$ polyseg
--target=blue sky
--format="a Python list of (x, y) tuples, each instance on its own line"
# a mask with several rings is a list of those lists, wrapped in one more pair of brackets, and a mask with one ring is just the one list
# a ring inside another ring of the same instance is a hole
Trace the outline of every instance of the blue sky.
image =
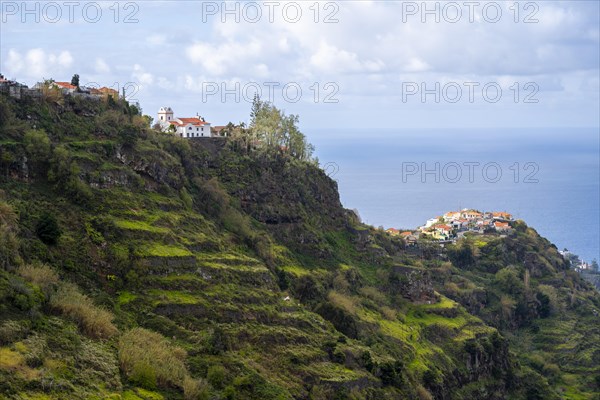
[[(0, 73), (31, 85), (45, 77), (69, 81), (74, 72), (80, 74), (82, 83), (95, 82), (103, 86), (127, 87), (129, 97), (140, 101), (145, 113), (154, 116), (159, 106), (170, 105), (179, 117), (200, 114), (215, 125), (248, 120), (249, 105), (246, 101), (259, 86), (265, 99), (270, 86), (274, 87), (274, 103), (288, 112), (300, 115), (302, 128), (310, 136), (310, 129), (345, 128), (391, 129), (398, 127), (559, 127), (599, 125), (599, 3), (595, 1), (479, 2), (470, 8), (463, 2), (428, 2), (425, 10), (422, 2), (367, 1), (321, 2), (227, 2), (167, 1), (109, 2), (75, 2), (70, 7), (64, 2), (26, 2), (27, 12), (22, 1), (1, 1)], [(231, 91), (223, 100), (223, 88)]]

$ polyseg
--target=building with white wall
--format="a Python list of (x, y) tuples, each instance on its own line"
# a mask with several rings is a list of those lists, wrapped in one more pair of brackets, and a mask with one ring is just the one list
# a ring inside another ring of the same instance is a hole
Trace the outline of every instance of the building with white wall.
[(212, 136), (210, 123), (208, 122), (198, 114), (194, 117), (189, 118), (175, 117), (173, 110), (169, 107), (161, 107), (157, 114), (157, 122), (165, 132), (172, 132), (184, 138), (210, 137)]

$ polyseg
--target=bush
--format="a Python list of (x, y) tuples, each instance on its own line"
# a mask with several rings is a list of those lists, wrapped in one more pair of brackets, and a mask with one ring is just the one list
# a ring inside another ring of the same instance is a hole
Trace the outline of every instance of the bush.
[(50, 305), (65, 315), (74, 319), (78, 323), (85, 334), (93, 338), (110, 338), (118, 332), (117, 328), (113, 325), (112, 321), (114, 317), (111, 313), (94, 305), (91, 299), (80, 293), (75, 285), (69, 284), (62, 284), (57, 291), (50, 299)]
[(394, 362), (388, 362), (384, 363), (379, 366), (379, 376), (381, 380), (384, 385), (390, 385), (398, 388), (402, 387), (404, 383), (404, 379), (402, 373), (403, 365), (399, 360)]
[(351, 314), (356, 314), (357, 308), (356, 301), (351, 297), (347, 296), (335, 291), (336, 290), (331, 290), (327, 296), (328, 301), (337, 306), (343, 309), (347, 312)]
[(12, 343), (18, 341), (22, 339), (26, 336), (26, 329), (20, 324), (16, 321), (9, 320), (3, 322), (0, 326), (0, 345), (4, 345)]
[(28, 311), (38, 307), (42, 302), (44, 297), (42, 293), (26, 283), (22, 280), (16, 277), (10, 277), (8, 280), (8, 285), (5, 296), (9, 298), (14, 306), (24, 311)]
[(46, 265), (42, 264), (36, 266), (29, 264), (18, 267), (17, 273), (30, 283), (39, 287), (47, 295), (49, 295), (50, 290), (58, 285), (59, 279), (57, 273), (53, 269)]
[(59, 226), (55, 216), (49, 213), (45, 212), (40, 217), (36, 226), (36, 233), (39, 238), (43, 242), (48, 245), (52, 245), (56, 244), (62, 233)]
[(220, 365), (210, 366), (207, 372), (207, 380), (214, 388), (221, 389), (223, 388), (226, 378), (226, 369)]
[(5, 268), (15, 263), (19, 258), (18, 248), (19, 246), (19, 241), (17, 236), (18, 222), (19, 219), (13, 208), (7, 203), (0, 200), (0, 267)]
[(209, 397), (209, 386), (205, 380), (201, 379), (194, 379), (186, 375), (183, 382), (184, 400), (207, 400)]
[(152, 389), (158, 386), (162, 387), (175, 386), (190, 390), (191, 383), (184, 384), (188, 374), (183, 361), (186, 355), (184, 350), (171, 344), (160, 334), (141, 328), (134, 328), (123, 335), (119, 342), (119, 361), (122, 370), (131, 381), (148, 389)]
[(429, 391), (422, 386), (420, 384), (416, 389), (419, 400), (433, 400), (433, 397)]

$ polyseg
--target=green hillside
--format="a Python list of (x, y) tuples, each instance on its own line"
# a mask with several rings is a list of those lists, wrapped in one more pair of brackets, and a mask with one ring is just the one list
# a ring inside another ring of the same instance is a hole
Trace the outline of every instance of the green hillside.
[[(13, 99), (0, 95), (0, 398), (17, 399), (600, 399), (600, 294), (570, 269), (555, 247), (519, 220), (508, 237), (489, 235), (470, 237), (444, 249), (426, 241), (410, 248), (400, 239), (361, 223), (353, 213), (342, 208), (336, 184), (319, 168), (303, 135), (296, 128), (297, 119), (263, 103), (253, 110), (251, 128), (229, 126), (231, 137), (188, 140), (152, 130), (138, 108), (123, 101), (97, 101), (71, 96)], [(286, 135), (261, 137), (256, 132), (270, 132), (274, 120)]]

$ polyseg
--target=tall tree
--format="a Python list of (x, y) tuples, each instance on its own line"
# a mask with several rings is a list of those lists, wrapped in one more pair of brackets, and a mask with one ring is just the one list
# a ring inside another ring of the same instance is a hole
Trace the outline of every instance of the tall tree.
[(77, 87), (79, 87), (80, 80), (78, 79), (80, 78), (78, 74), (74, 74), (71, 80), (71, 85), (73, 85)]

